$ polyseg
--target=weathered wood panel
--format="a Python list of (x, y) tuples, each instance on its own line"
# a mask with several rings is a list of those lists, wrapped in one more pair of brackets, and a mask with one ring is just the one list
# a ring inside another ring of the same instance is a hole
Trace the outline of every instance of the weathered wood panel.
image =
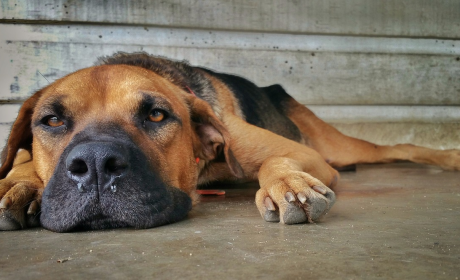
[(0, 151), (1, 151), (5, 144), (8, 136), (9, 135), (11, 126), (16, 117), (18, 112), (21, 105), (19, 104), (4, 104), (0, 105)]
[(96, 44), (139, 45), (171, 46), (175, 47), (241, 49), (280, 51), (329, 52), (351, 53), (406, 54), (460, 55), (460, 43), (458, 38), (452, 40), (442, 39), (404, 38), (361, 37), (337, 35), (314, 35), (253, 32), (224, 31), (177, 28), (112, 25), (70, 24), (55, 25), (35, 23), (31, 24), (6, 24), (0, 25), (4, 40), (23, 41), (47, 41), (51, 42)]
[[(325, 105), (311, 105), (306, 106), (318, 116), (324, 120), (331, 123), (379, 123), (383, 122), (394, 123), (398, 122), (407, 123), (460, 123), (460, 106), (379, 106), (355, 105), (347, 106)], [(460, 145), (460, 137), (459, 142)]]
[(380, 36), (428, 37), (445, 38), (458, 38), (460, 34), (460, 1), (456, 0), (435, 1), (431, 0), (348, 0), (289, 1), (283, 0), (201, 0), (133, 1), (129, 0), (109, 1), (84, 0), (80, 1), (54, 0), (1, 0), (0, 18), (10, 20), (38, 20), (112, 23), (184, 27), (191, 28), (261, 31), (296, 33), (338, 34)]
[(21, 104), (2, 104), (0, 110), (0, 124), (8, 124), (12, 123), (15, 119), (20, 108)]
[[(2, 148), (5, 146), (7, 139), (8, 136), (10, 132), (11, 124), (4, 124), (0, 123), (0, 151), (4, 149)], [(3, 106), (0, 106), (0, 110), (2, 108)]]
[[(0, 25), (1, 40), (0, 45), (0, 99), (22, 99), (52, 81), (80, 68), (91, 66), (97, 57), (111, 54), (117, 51), (143, 51), (176, 59), (187, 59), (194, 65), (204, 66), (219, 71), (242, 75), (262, 86), (277, 83), (282, 84), (296, 99), (305, 104), (351, 105), (362, 104), (390, 104), (460, 105), (460, 41), (424, 40), (416, 39), (404, 41), (406, 53), (396, 50), (398, 42), (392, 42), (396, 52), (382, 52), (381, 41), (377, 38), (367, 38), (364, 45), (359, 47), (349, 42), (354, 37), (296, 35), (292, 36), (259, 33), (186, 31), (180, 29), (157, 28), (146, 30), (140, 27), (124, 27), (81, 25), (58, 26), (50, 25)], [(288, 43), (291, 37), (297, 49), (290, 48)], [(431, 54), (422, 54), (428, 47), (431, 46)], [(277, 43), (285, 48), (279, 50)], [(341, 41), (344, 46), (340, 52)]]
[[(208, 67), (220, 71), (242, 75), (262, 86), (279, 82), (296, 98), (304, 104), (317, 104), (310, 107), (317, 115), (330, 122), (346, 134), (382, 144), (409, 142), (435, 148), (460, 148), (460, 0), (435, 1), (427, 0), (349, 0), (298, 1), (294, 0), (228, 0), (104, 1), (86, 0), (78, 1), (56, 0), (0, 0), (0, 49), (0, 100), (22, 100), (50, 82), (78, 69), (92, 65), (96, 57), (119, 51), (144, 51), (177, 59), (188, 59), (192, 64)], [(4, 143), (20, 104), (2, 104), (0, 108), (0, 146)], [(403, 106), (399, 105), (439, 105), (435, 106)], [(9, 25), (13, 22), (29, 24)]]
[(412, 123), (366, 123), (353, 123), (349, 124), (339, 123), (333, 123), (333, 126), (343, 133), (350, 136), (355, 137), (379, 144), (384, 145), (391, 145), (403, 143), (410, 143), (421, 146), (437, 149), (460, 149), (460, 123)]

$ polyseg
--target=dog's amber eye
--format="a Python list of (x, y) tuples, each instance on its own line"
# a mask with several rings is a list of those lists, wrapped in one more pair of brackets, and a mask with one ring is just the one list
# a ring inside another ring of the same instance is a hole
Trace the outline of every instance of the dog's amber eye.
[(46, 123), (48, 123), (46, 124), (52, 127), (58, 127), (64, 125), (64, 122), (55, 116), (52, 116), (48, 118)]
[(153, 109), (149, 115), (149, 120), (152, 122), (159, 122), (165, 119), (165, 114), (162, 110), (156, 109), (154, 109), (154, 111)]

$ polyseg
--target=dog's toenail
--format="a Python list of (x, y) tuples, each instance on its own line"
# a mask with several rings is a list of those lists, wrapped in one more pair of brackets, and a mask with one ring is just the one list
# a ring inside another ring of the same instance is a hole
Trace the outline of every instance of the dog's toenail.
[(327, 192), (327, 189), (325, 187), (321, 186), (313, 186), (312, 188), (317, 192), (323, 194), (324, 196)]
[(27, 212), (28, 215), (32, 215), (36, 214), (37, 211), (39, 207), (38, 202), (34, 200), (30, 205)]
[(307, 197), (301, 192), (300, 191), (297, 195), (297, 197), (302, 204), (303, 204), (307, 201)]
[(290, 192), (286, 192), (285, 196), (285, 200), (288, 202), (294, 202), (295, 200), (295, 196)]
[(270, 197), (266, 197), (264, 201), (265, 206), (267, 209), (267, 210), (271, 211), (275, 211), (276, 209), (273, 203), (273, 202)]
[(4, 197), (0, 202), (0, 209), (7, 209), (11, 206), (12, 202), (10, 198)]

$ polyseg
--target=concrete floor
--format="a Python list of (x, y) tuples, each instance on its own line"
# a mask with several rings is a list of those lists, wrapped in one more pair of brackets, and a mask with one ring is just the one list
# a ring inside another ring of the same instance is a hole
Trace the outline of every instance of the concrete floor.
[(337, 189), (338, 201), (331, 211), (320, 223), (288, 226), (265, 222), (260, 218), (253, 200), (256, 189), (253, 184), (249, 189), (228, 189), (225, 197), (206, 197), (190, 214), (187, 220), (174, 224), (147, 230), (122, 229), (103, 231), (59, 234), (40, 229), (10, 232), (0, 232), (0, 279), (133, 279), (137, 278), (184, 279), (410, 279), (460, 279), (460, 172), (448, 172), (436, 168), (403, 163), (390, 165), (358, 166), (357, 172), (342, 173), (342, 179)]

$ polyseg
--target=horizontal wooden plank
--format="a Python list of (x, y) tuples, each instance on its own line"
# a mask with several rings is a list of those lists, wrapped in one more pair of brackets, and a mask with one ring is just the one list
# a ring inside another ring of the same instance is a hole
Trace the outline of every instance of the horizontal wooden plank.
[[(80, 68), (91, 66), (97, 57), (120, 51), (130, 52), (143, 51), (180, 60), (185, 59), (196, 65), (207, 67), (218, 71), (237, 74), (246, 77), (261, 86), (277, 83), (282, 84), (291, 95), (304, 104), (331, 105), (381, 104), (408, 105), (418, 104), (429, 105), (460, 105), (460, 74), (459, 41), (449, 41), (451, 53), (440, 47), (431, 54), (421, 54), (417, 52), (399, 53), (362, 52), (365, 48), (352, 49), (353, 42), (346, 43), (344, 51), (333, 49), (333, 45), (340, 45), (340, 38), (303, 35), (294, 40), (302, 50), (290, 50), (285, 43), (285, 49), (267, 48), (267, 41), (257, 39), (267, 34), (254, 33), (252, 38), (246, 33), (211, 32), (213, 37), (221, 39), (231, 34), (235, 40), (241, 36), (246, 43), (232, 43), (228, 40), (219, 45), (213, 46), (211, 41), (204, 41), (193, 37), (196, 44), (178, 43), (189, 41), (185, 31), (159, 28), (152, 34), (137, 27), (86, 26), (72, 25), (67, 27), (47, 25), (0, 25), (0, 32), (2, 36), (0, 43), (0, 99), (23, 99), (50, 82)], [(302, 39), (309, 42), (310, 38), (320, 46), (317, 50), (312, 50), (313, 44), (301, 44)], [(384, 43), (376, 41), (368, 44), (377, 46)], [(353, 37), (342, 37), (343, 41), (353, 40)], [(432, 46), (436, 46), (437, 42), (433, 39)], [(414, 39), (411, 46), (418, 45)], [(327, 43), (330, 39), (336, 43)], [(396, 49), (397, 42), (392, 44)], [(278, 37), (284, 39), (289, 37)]]
[(366, 123), (394, 123), (398, 122), (413, 123), (460, 123), (460, 106), (371, 106), (365, 105), (345, 106), (311, 105), (307, 107), (314, 112), (319, 117), (328, 122), (337, 123), (357, 123), (361, 122)]
[(11, 127), (11, 124), (6, 124), (0, 123), (0, 151), (4, 149), (3, 148), (6, 144), (7, 139), (9, 135)]
[(281, 0), (269, 0), (265, 1), (253, 0), (220, 0), (186, 1), (182, 0), (152, 1), (147, 0), (137, 1), (126, 0), (114, 1), (98, 1), (86, 0), (78, 1), (56, 0), (1, 0), (0, 19), (14, 20), (65, 21), (134, 24), (229, 30), (241, 30), (298, 33), (335, 34), (381, 36), (456, 38), (460, 37), (460, 2), (456, 0), (433, 1), (429, 0), (376, 0), (372, 1), (364, 0), (289, 1)]
[(242, 49), (276, 51), (327, 52), (354, 53), (399, 54), (417, 54), (450, 55), (456, 56), (460, 55), (460, 39), (453, 40), (397, 38), (362, 37), (352, 36), (318, 35), (285, 34), (275, 33), (222, 31), (176, 28), (123, 26), (117, 25), (108, 26), (75, 24), (69, 25), (45, 25), (37, 24), (23, 25), (2, 24), (0, 30), (4, 39), (8, 41), (39, 41), (69, 43), (100, 44), (130, 45), (134, 44), (139, 45), (167, 46), (197, 48)]
[[(353, 123), (349, 124), (339, 123), (332, 124), (343, 133), (350, 136), (355, 137), (383, 145), (392, 145), (402, 143), (409, 143), (437, 149), (460, 149), (460, 123), (453, 124), (451, 123), (442, 124), (400, 123)], [(4, 146), (10, 131), (11, 124), (0, 123), (0, 148)]]
[(14, 122), (21, 106), (21, 104), (1, 104), (0, 107), (0, 124), (10, 124)]
[(433, 124), (419, 123), (352, 123), (348, 124), (340, 123), (332, 123), (333, 126), (343, 133), (350, 136), (366, 140), (381, 145), (391, 145), (407, 143), (435, 149), (460, 149), (460, 123)]

